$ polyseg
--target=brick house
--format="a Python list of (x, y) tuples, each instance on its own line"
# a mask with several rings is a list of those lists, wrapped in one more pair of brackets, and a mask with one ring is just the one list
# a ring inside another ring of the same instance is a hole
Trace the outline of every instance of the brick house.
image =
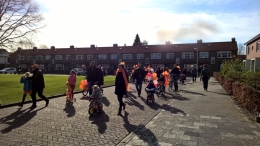
[(2, 69), (8, 66), (9, 64), (9, 63), (8, 59), (9, 55), (8, 51), (4, 49), (0, 49), (0, 69)]
[(255, 70), (260, 69), (260, 34), (259, 34), (257, 35), (245, 43), (244, 45), (246, 45), (246, 61), (245, 59), (246, 64), (246, 68), (249, 70), (257, 71)]
[(198, 65), (208, 64), (211, 72), (220, 70), (222, 61), (228, 59), (237, 54), (238, 47), (234, 37), (228, 42), (202, 42), (202, 40), (197, 40), (197, 43), (177, 44), (150, 45), (122, 46), (115, 44), (111, 47), (97, 47), (93, 44), (87, 48), (78, 48), (71, 46), (68, 48), (56, 48), (53, 46), (49, 49), (37, 49), (35, 46), (33, 49), (25, 50), (18, 48), (18, 50), (11, 55), (10, 62), (13, 66), (19, 66), (29, 69), (32, 64), (35, 63), (39, 64), (41, 69), (49, 72), (64, 73), (68, 73), (72, 68), (79, 67), (83, 65), (89, 66), (89, 62), (94, 60), (98, 64), (106, 68), (106, 71), (113, 71), (116, 69), (119, 62), (125, 62), (127, 69), (131, 69), (134, 64), (141, 63), (145, 66), (151, 65), (153, 67), (165, 67), (172, 68), (174, 64), (179, 64), (181, 68), (186, 67), (189, 72), (191, 67), (196, 66), (197, 62), (197, 54), (198, 56)]

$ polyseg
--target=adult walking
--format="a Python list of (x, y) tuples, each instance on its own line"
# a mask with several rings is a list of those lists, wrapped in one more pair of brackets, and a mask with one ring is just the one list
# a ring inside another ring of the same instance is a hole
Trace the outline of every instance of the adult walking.
[(95, 66), (95, 62), (93, 61), (91, 61), (90, 64), (90, 68), (87, 69), (87, 75), (88, 87), (89, 95), (92, 95), (92, 86), (100, 84), (99, 83), (100, 73), (99, 69)]
[(204, 91), (207, 91), (208, 87), (208, 82), (210, 78), (210, 72), (208, 68), (207, 69), (207, 65), (203, 65), (203, 68), (201, 72), (201, 79), (202, 77)]
[(160, 77), (160, 75), (164, 72), (159, 68), (161, 67), (157, 67), (156, 73), (158, 78)]
[(103, 66), (102, 68), (99, 64), (98, 69), (99, 69), (99, 73), (100, 77), (99, 75), (98, 85), (102, 93), (103, 93), (103, 90), (101, 86), (104, 85), (104, 73)]
[(43, 74), (39, 69), (39, 66), (37, 64), (33, 64), (35, 65), (31, 66), (33, 74), (32, 77), (28, 77), (25, 79), (30, 80), (32, 80), (32, 96), (31, 94), (33, 104), (32, 105), (30, 108), (33, 109), (37, 107), (36, 102), (36, 93), (38, 93), (38, 95), (41, 99), (45, 100), (46, 104), (45, 107), (47, 107), (49, 103), (49, 99), (44, 96), (43, 94), (43, 90), (45, 87), (44, 79)]
[(127, 90), (129, 89), (128, 83), (129, 83), (126, 72), (125, 73), (124, 65), (119, 63), (118, 68), (116, 72), (115, 85), (115, 93), (117, 96), (119, 102), (119, 106), (118, 113), (117, 115), (121, 115), (122, 108), (124, 111), (125, 109), (125, 105), (126, 105), (123, 101), (123, 96), (127, 94)]
[(176, 93), (178, 90), (178, 80), (180, 72), (179, 67), (178, 69), (176, 64), (175, 63), (174, 67), (170, 73), (171, 77), (171, 80), (173, 80), (174, 86)]
[(192, 75), (193, 83), (196, 82), (197, 74), (198, 71), (196, 67), (194, 67), (191, 71)]
[(202, 64), (198, 69), (198, 77), (200, 77), (200, 82), (201, 80), (201, 72), (203, 68)]
[(136, 82), (135, 83), (136, 89), (138, 93), (138, 96), (139, 98), (141, 94), (142, 86), (145, 76), (146, 76), (145, 71), (142, 67), (141, 63), (138, 63), (138, 67), (134, 72), (134, 78)]

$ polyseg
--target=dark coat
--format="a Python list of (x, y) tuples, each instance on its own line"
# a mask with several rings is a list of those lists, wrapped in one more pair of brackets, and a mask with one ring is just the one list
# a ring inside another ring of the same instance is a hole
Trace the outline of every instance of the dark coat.
[(115, 94), (121, 96), (127, 94), (125, 83), (123, 76), (123, 73), (122, 75), (123, 72), (118, 72), (115, 79)]
[(100, 75), (99, 74), (100, 72), (98, 68), (94, 66), (93, 68), (91, 67), (87, 69), (87, 81), (90, 82), (90, 81), (94, 82), (99, 81)]
[(160, 76), (160, 75), (164, 72), (161, 70), (157, 70), (156, 72), (158, 79)]
[(142, 68), (137, 68), (134, 72), (134, 79), (138, 81), (143, 81), (146, 75), (145, 72), (146, 71)]
[(45, 88), (45, 86), (43, 74), (37, 67), (33, 72), (33, 73), (32, 77), (28, 77), (25, 79), (30, 80), (32, 80), (32, 88), (33, 90), (37, 89), (41, 89)]
[(104, 85), (104, 73), (100, 68), (99, 70), (99, 81), (98, 79), (99, 85)]

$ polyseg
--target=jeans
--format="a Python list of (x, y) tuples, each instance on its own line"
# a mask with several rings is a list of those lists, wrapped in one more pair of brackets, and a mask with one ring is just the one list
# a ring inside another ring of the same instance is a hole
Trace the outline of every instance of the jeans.
[(193, 74), (192, 77), (193, 78), (193, 82), (196, 82), (197, 75), (195, 74)]
[(178, 89), (178, 78), (174, 77), (173, 79), (174, 87), (175, 87), (175, 91), (179, 90)]
[(38, 91), (38, 95), (39, 97), (47, 102), (49, 100), (42, 94), (43, 92), (43, 88), (41, 89), (33, 89), (32, 92), (31, 96), (32, 98), (33, 105), (31, 106), (36, 106), (36, 94)]
[(125, 95), (117, 95), (119, 103), (119, 108), (121, 109), (124, 104), (123, 101), (123, 96)]
[(136, 89), (138, 93), (139, 96), (141, 94), (142, 86), (142, 82), (144, 81), (140, 80), (136, 80), (135, 87), (136, 85)]
[(208, 77), (204, 77), (202, 78), (203, 84), (203, 88), (207, 90), (208, 88), (208, 82), (209, 78)]
[(94, 86), (94, 82), (93, 81), (89, 81), (88, 84), (88, 89), (89, 95), (92, 95), (92, 86)]

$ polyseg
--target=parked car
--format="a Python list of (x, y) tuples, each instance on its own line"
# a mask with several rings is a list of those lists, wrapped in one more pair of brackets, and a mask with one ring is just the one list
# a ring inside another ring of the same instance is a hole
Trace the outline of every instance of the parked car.
[(17, 72), (15, 68), (5, 68), (1, 70), (0, 69), (0, 73), (5, 74), (9, 73), (12, 74), (12, 73), (16, 74)]
[(71, 70), (73, 70), (77, 73), (75, 74), (79, 76), (80, 75), (86, 75), (85, 71), (81, 68), (74, 68)]

